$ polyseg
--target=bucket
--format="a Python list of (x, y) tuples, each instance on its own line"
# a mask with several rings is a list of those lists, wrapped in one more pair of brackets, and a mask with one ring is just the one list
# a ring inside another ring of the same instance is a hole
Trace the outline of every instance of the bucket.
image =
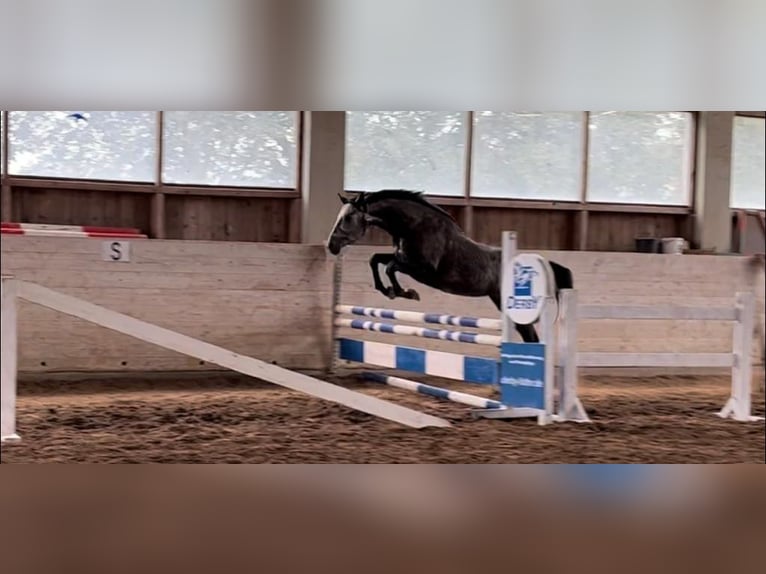
[(660, 245), (658, 238), (648, 237), (635, 237), (635, 247), (637, 252), (646, 253), (658, 253)]
[(684, 239), (679, 237), (668, 237), (666, 238), (662, 238), (662, 252), (668, 254), (683, 254), (685, 243), (686, 243)]

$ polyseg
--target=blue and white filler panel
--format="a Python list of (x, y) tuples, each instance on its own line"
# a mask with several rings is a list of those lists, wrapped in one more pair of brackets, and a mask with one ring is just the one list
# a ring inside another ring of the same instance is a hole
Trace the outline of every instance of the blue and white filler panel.
[(537, 343), (523, 343), (505, 342), (501, 346), (500, 383), (501, 400), (504, 404), (516, 407), (525, 407), (542, 410), (546, 408), (545, 391), (546, 370), (545, 366), (545, 344)]
[(340, 338), (339, 343), (339, 358), (345, 360), (451, 379), (482, 384), (496, 384), (498, 380), (498, 361), (492, 358), (475, 357), (452, 353), (415, 348), (384, 343)]

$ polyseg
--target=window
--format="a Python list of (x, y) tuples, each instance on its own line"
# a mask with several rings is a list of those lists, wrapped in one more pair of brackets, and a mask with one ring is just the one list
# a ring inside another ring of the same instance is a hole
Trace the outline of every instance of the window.
[(162, 180), (167, 183), (287, 188), (296, 188), (297, 164), (297, 114), (293, 112), (234, 111), (230, 112), (168, 112), (164, 114), (163, 129), (164, 139)]
[(5, 150), (4, 146), (5, 144), (5, 111), (0, 111), (0, 174), (4, 173), (5, 167), (5, 156), (4, 158)]
[(5, 112), (0, 111), (0, 173), (5, 173)]
[(735, 208), (765, 210), (766, 168), (766, 120), (762, 118), (737, 116), (734, 118), (732, 159), (731, 188), (731, 206)]
[(606, 112), (591, 112), (589, 124), (589, 158), (587, 199), (591, 201), (623, 203), (677, 205), (689, 205), (690, 199), (691, 132), (692, 128), (691, 114), (678, 112), (658, 113), (630, 112)]
[(583, 113), (526, 113), (481, 111), (474, 114), (474, 123), (471, 195), (478, 197), (495, 197), (558, 200), (580, 200), (581, 191), (581, 171)]
[(134, 181), (153, 181), (155, 167), (155, 112), (81, 112), (47, 111), (33, 112), (15, 111), (9, 113), (9, 174), (18, 175)]
[(461, 112), (385, 111), (347, 112), (346, 140), (345, 189), (357, 191), (373, 191), (385, 188), (400, 188), (423, 191), (429, 194), (455, 196), (464, 196), (466, 114)]

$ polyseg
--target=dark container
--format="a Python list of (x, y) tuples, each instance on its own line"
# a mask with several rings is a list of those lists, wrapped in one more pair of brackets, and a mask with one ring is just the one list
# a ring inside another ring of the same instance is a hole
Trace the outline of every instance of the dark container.
[(650, 237), (635, 237), (635, 248), (637, 252), (646, 253), (657, 253), (661, 252), (661, 243), (659, 239)]

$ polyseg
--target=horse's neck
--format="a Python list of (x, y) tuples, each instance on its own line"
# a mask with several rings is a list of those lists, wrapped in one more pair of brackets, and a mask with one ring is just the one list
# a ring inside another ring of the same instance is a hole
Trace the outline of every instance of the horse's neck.
[(447, 217), (426, 205), (422, 205), (418, 203), (398, 201), (397, 202), (381, 201), (382, 202), (368, 206), (368, 213), (380, 221), (376, 224), (396, 238), (405, 238), (418, 232), (418, 229), (425, 220)]

